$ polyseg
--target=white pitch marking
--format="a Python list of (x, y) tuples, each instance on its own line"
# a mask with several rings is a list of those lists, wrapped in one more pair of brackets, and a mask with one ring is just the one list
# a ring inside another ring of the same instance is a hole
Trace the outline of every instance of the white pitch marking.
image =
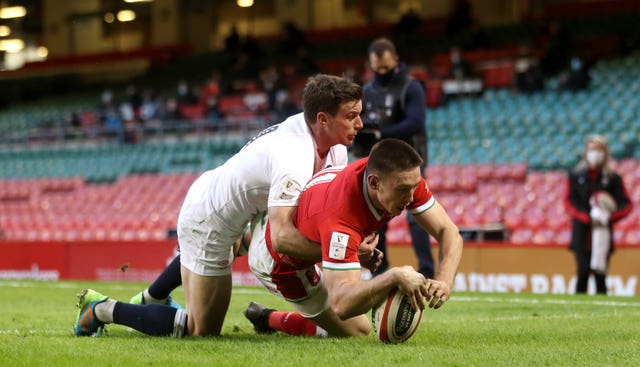
[(485, 297), (469, 296), (452, 296), (451, 301), (476, 302), (499, 303), (510, 302), (508, 303), (530, 304), (548, 304), (571, 305), (584, 305), (607, 306), (640, 307), (640, 302), (611, 301), (601, 301), (595, 300), (591, 301), (583, 300), (571, 300), (549, 299), (530, 299), (514, 297), (516, 298), (501, 298), (489, 296)]

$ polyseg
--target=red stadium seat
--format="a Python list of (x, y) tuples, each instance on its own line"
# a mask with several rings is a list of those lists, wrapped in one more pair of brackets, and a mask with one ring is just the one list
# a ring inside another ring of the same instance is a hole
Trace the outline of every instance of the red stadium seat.
[(569, 245), (571, 238), (571, 229), (569, 228), (565, 228), (563, 229), (557, 230), (555, 233), (555, 243), (559, 245), (564, 245), (569, 246)]
[(180, 115), (188, 119), (192, 120), (196, 120), (200, 119), (204, 117), (206, 112), (206, 106), (199, 104), (195, 104), (191, 105), (183, 105), (178, 108)]
[(528, 244), (532, 243), (532, 239), (534, 234), (532, 230), (528, 229), (524, 228), (526, 229), (517, 229), (513, 231), (510, 237), (510, 241), (514, 244)]
[(221, 97), (218, 103), (218, 108), (220, 112), (224, 115), (238, 115), (249, 111), (248, 106), (245, 104), (243, 95), (236, 95), (232, 96), (225, 96)]
[(524, 225), (528, 228), (532, 230), (536, 231), (540, 230), (544, 228), (546, 223), (546, 217), (544, 212), (538, 207), (531, 207), (523, 213), (524, 215)]
[(621, 244), (632, 245), (640, 245), (640, 228), (634, 228), (636, 229), (629, 230), (625, 232), (620, 242)]
[(546, 228), (542, 228), (533, 232), (532, 243), (536, 244), (543, 245), (555, 244), (557, 239), (556, 232), (551, 229)]

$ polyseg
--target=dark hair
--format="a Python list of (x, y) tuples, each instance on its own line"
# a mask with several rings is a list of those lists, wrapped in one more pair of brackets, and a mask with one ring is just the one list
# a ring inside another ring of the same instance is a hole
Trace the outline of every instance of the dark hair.
[(384, 37), (380, 37), (382, 38), (375, 39), (370, 45), (368, 49), (369, 54), (374, 53), (377, 57), (381, 57), (387, 51), (391, 52), (392, 55), (397, 55), (397, 52), (395, 46), (392, 41)]
[(308, 79), (303, 91), (302, 98), (302, 102), (305, 120), (310, 124), (316, 123), (316, 117), (319, 112), (325, 112), (335, 116), (343, 103), (347, 102), (358, 101), (362, 99), (362, 88), (357, 84), (347, 79), (336, 76), (324, 74), (319, 74)]
[(401, 140), (392, 138), (388, 138), (380, 141), (373, 146), (369, 155), (369, 159), (367, 165), (367, 173), (376, 173), (380, 175), (401, 171), (405, 171), (422, 165), (423, 161), (420, 156), (411, 145)]

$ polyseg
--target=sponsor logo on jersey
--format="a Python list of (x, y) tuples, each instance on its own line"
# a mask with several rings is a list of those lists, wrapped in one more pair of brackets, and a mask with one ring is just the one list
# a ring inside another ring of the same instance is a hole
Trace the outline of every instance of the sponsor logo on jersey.
[(337, 260), (345, 259), (346, 255), (346, 251), (350, 235), (338, 232), (333, 232), (330, 240), (329, 257), (333, 259), (339, 259)]
[(287, 176), (282, 182), (280, 189), (280, 194), (278, 195), (279, 199), (286, 200), (290, 200), (299, 196), (301, 189), (300, 185), (295, 181)]

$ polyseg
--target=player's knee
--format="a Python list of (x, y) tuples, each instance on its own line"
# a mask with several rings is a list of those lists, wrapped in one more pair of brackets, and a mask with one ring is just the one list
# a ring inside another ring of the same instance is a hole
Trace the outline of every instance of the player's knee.
[(336, 336), (349, 336), (347, 337), (356, 336), (368, 336), (371, 330), (369, 319), (365, 315), (360, 315), (345, 321), (346, 325), (342, 327), (341, 326), (342, 332), (338, 334)]
[(190, 314), (187, 321), (187, 334), (190, 336), (216, 336), (220, 335), (221, 331), (221, 323), (217, 322), (212, 322), (212, 320), (205, 318), (193, 316)]
[(366, 336), (370, 334), (371, 328), (369, 320), (366, 316), (362, 315), (361, 316), (356, 319), (358, 319), (356, 325), (354, 332), (355, 332), (354, 336)]
[(191, 326), (188, 330), (189, 334), (189, 336), (202, 337), (215, 336), (219, 336), (221, 332), (222, 331), (218, 328), (212, 328), (205, 325), (199, 325), (195, 324), (192, 329)]

